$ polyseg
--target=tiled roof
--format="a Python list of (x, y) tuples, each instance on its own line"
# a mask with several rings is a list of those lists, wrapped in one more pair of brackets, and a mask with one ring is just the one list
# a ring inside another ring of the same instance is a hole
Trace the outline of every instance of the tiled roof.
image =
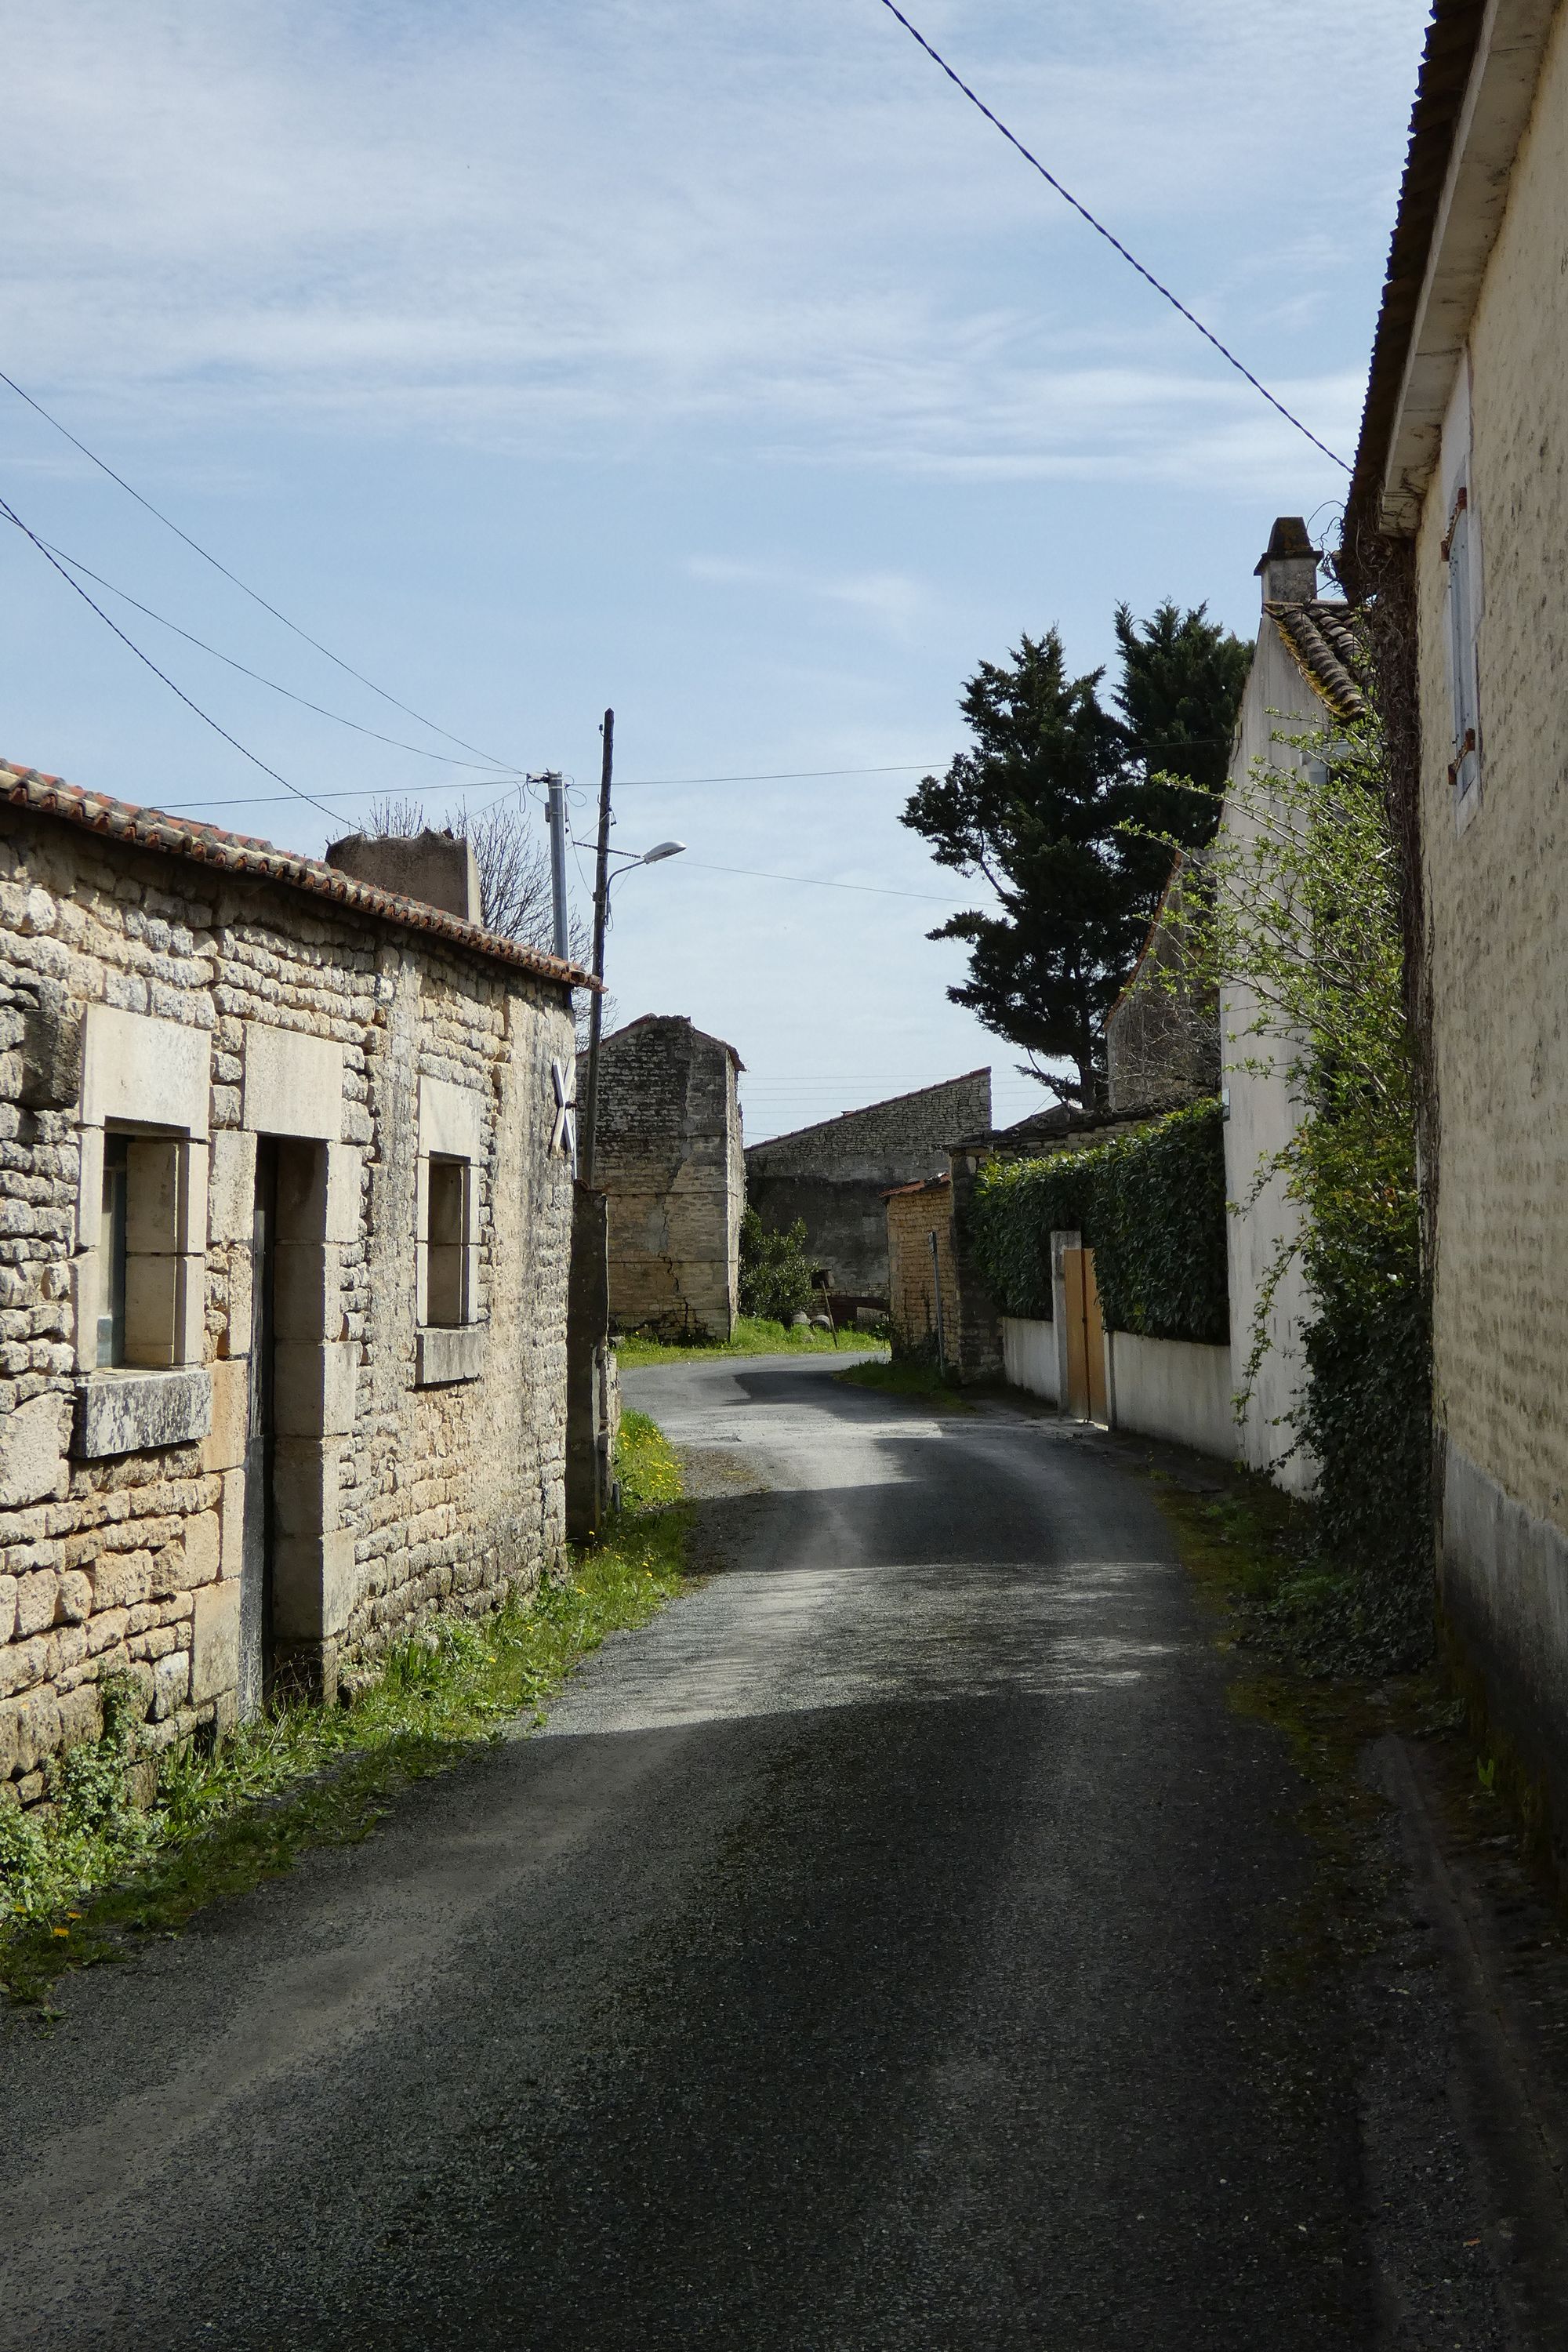
[(597, 985), (579, 968), (436, 907), (359, 881), (321, 861), (286, 852), (259, 838), (246, 836), (71, 785), (58, 777), (0, 761), (0, 803), (63, 820), (82, 829), (137, 847), (183, 858), (218, 871), (274, 882), (330, 901), (343, 909), (435, 936), (453, 946), (567, 985), (591, 987)]
[(880, 1196), (885, 1200), (951, 1188), (951, 1177), (943, 1175), (925, 1180), (919, 1180), (884, 1190)]
[(1364, 715), (1367, 705), (1352, 672), (1360, 648), (1352, 606), (1342, 603), (1315, 600), (1296, 604), (1269, 601), (1263, 607), (1283, 636), (1308, 679), (1335, 716), (1348, 721)]

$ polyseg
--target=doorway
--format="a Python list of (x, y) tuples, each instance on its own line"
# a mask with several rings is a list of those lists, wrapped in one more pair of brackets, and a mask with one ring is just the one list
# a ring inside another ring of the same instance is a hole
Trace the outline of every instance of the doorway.
[(273, 1669), (274, 1513), (276, 1264), (278, 1213), (278, 1145), (275, 1138), (258, 1138), (251, 1251), (251, 1309), (247, 1435), (246, 1447), (240, 1611), (238, 1708), (242, 1720), (261, 1714), (270, 1695)]
[(1109, 1423), (1109, 1400), (1103, 1325), (1096, 1282), (1094, 1251), (1070, 1247), (1062, 1252), (1067, 1329), (1068, 1417), (1082, 1421)]

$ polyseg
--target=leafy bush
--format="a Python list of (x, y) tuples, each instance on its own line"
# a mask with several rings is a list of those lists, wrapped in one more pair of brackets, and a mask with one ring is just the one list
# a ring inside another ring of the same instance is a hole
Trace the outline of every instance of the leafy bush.
[(805, 1255), (806, 1229), (803, 1220), (778, 1234), (766, 1231), (756, 1210), (748, 1207), (743, 1213), (740, 1238), (740, 1307), (742, 1314), (788, 1325), (795, 1312), (809, 1312), (812, 1299), (811, 1265)]
[(1410, 1664), (1429, 1653), (1433, 1625), (1429, 1293), (1423, 1259), (1416, 1142), (1416, 1052), (1406, 1013), (1399, 853), (1390, 822), (1389, 761), (1372, 676), (1361, 676), (1368, 707), (1358, 719), (1295, 739), (1299, 766), (1260, 761), (1228, 788), (1226, 824), (1205, 856), (1206, 890), (1186, 903), (1184, 961), (1188, 975), (1211, 988), (1241, 983), (1258, 1010), (1232, 1067), (1282, 1076), (1307, 1114), (1280, 1149), (1259, 1158), (1252, 1193), (1277, 1178), (1300, 1212), (1301, 1234), (1282, 1238), (1259, 1292), (1246, 1379), (1250, 1384), (1271, 1345), (1270, 1320), (1279, 1284), (1299, 1250), (1311, 1305), (1301, 1339), (1309, 1377), (1289, 1421), (1291, 1441), (1317, 1456), (1316, 1538), (1340, 1585), (1331, 1610), (1346, 1654), (1379, 1658), (1385, 1668)]
[(994, 1164), (981, 1172), (969, 1237), (994, 1295), (1005, 1312), (1049, 1320), (1052, 1312), (1049, 1241), (1052, 1231), (1077, 1230), (1095, 1254), (1098, 1289), (1106, 1327), (1152, 1338), (1224, 1344), (1229, 1337), (1225, 1173), (1221, 1106), (1209, 1100), (1170, 1114), (1139, 1131), (1078, 1152), (1062, 1152), (1036, 1160)]

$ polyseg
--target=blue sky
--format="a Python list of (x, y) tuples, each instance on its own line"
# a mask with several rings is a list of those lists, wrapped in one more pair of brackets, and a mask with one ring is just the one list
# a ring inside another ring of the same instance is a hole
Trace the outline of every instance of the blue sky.
[[(650, 781), (942, 763), (963, 740), (954, 702), (973, 663), (1057, 621), (1081, 667), (1106, 658), (1115, 602), (1196, 601), (1251, 634), (1257, 556), (1275, 513), (1324, 509), (1343, 478), (1285, 425), (1019, 162), (872, 0), (450, 0), (443, 6), (184, 0), (0, 0), (8, 68), (4, 366), (190, 531), (357, 668), (501, 761), (595, 782), (599, 712), (617, 709), (618, 843), (682, 837), (689, 856), (627, 880), (611, 940), (620, 1013), (685, 1012), (740, 1049), (753, 1137), (989, 1061), (1004, 1118), (1039, 1099), (1008, 1048), (945, 1001), (963, 953), (923, 938), (967, 894), (896, 821), (914, 773), (693, 786)], [(908, 11), (1058, 173), (1336, 449), (1352, 451), (1426, 14), (1424, 0), (921, 0)], [(10, 531), (0, 548), (5, 757), (316, 851), (330, 829), (198, 725)], [(443, 750), (248, 604), (7, 394), (0, 415), (0, 488), (36, 530), (225, 650), (363, 723)], [(105, 599), (171, 676), (273, 768), (312, 793), (425, 791), (433, 814), (462, 773), (317, 720)], [(721, 866), (872, 887), (889, 895), (734, 876)]]

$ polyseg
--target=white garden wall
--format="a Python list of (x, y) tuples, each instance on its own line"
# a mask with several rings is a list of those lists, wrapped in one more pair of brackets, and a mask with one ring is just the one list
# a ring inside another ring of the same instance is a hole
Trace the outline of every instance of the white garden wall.
[(1052, 1402), (1058, 1402), (1059, 1393), (1056, 1326), (1048, 1321), (1004, 1317), (1002, 1322), (1005, 1376), (1009, 1384)]
[(1119, 1428), (1175, 1442), (1233, 1462), (1240, 1456), (1241, 1444), (1234, 1415), (1232, 1360), (1229, 1347), (1148, 1339), (1124, 1332), (1110, 1333), (1111, 1423)]
[[(1121, 1332), (1106, 1335), (1111, 1425), (1134, 1433), (1169, 1440), (1232, 1462), (1241, 1457), (1242, 1446), (1234, 1416), (1231, 1351), (1228, 1347), (1150, 1339)], [(1005, 1375), (1010, 1385), (1056, 1403), (1060, 1400), (1057, 1327), (1050, 1321), (1002, 1318)]]

